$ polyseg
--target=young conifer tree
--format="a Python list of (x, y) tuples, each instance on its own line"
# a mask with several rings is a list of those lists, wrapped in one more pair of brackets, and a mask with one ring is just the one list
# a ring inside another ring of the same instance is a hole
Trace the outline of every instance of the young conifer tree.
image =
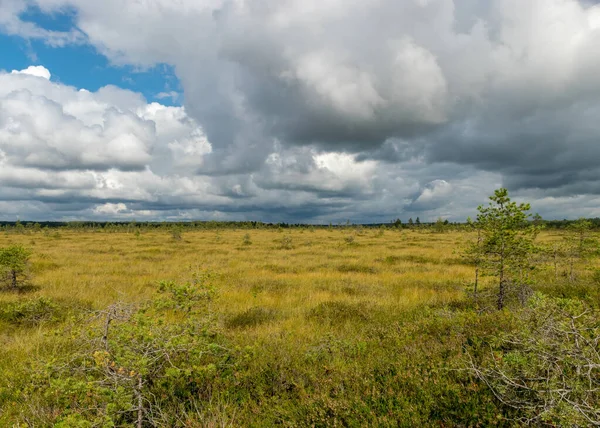
[(534, 241), (539, 229), (528, 221), (531, 216), (529, 212), (531, 206), (527, 203), (517, 204), (509, 198), (507, 189), (502, 188), (495, 191), (491, 197), (488, 206), (479, 206), (476, 224), (477, 229), (481, 231), (481, 240), (476, 244), (478, 248), (472, 251), (480, 251), (482, 258), (481, 267), (489, 274), (496, 277), (498, 286), (497, 303), (498, 310), (505, 306), (507, 292), (509, 284), (516, 284), (521, 287), (525, 287), (523, 272), (531, 267), (531, 257), (535, 249)]
[(18, 245), (14, 245), (9, 247), (0, 249), (0, 274), (4, 274), (6, 280), (11, 288), (15, 289), (26, 281), (29, 264), (29, 260), (31, 253), (28, 249)]

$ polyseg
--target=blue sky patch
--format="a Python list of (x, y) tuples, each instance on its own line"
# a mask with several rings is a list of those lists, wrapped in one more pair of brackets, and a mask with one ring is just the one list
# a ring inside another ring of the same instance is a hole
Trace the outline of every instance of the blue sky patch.
[[(60, 48), (51, 47), (38, 40), (27, 40), (20, 37), (0, 34), (0, 68), (7, 71), (24, 69), (31, 65), (42, 65), (52, 73), (52, 80), (68, 85), (93, 91), (107, 85), (113, 85), (141, 93), (149, 102), (157, 101), (165, 105), (181, 105), (183, 101), (181, 85), (171, 65), (161, 64), (149, 69), (141, 70), (131, 66), (114, 66), (93, 47), (88, 45), (71, 45)], [(59, 13), (46, 14), (38, 8), (32, 7), (19, 16), (25, 21), (34, 23), (42, 28), (53, 31), (67, 32), (76, 27), (76, 11), (69, 9), (64, 10)]]
[(77, 14), (75, 8), (63, 8), (58, 12), (46, 13), (36, 6), (31, 6), (18, 16), (23, 22), (30, 22), (40, 27), (50, 31), (67, 32), (76, 26)]

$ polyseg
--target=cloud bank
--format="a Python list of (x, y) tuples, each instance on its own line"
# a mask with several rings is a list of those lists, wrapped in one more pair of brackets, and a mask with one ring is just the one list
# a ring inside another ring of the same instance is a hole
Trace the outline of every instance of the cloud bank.
[[(600, 215), (599, 137), (600, 89), (600, 5), (576, 0), (378, 0), (374, 1), (308, 0), (157, 0), (136, 2), (69, 0), (9, 0), (0, 7), (0, 30), (55, 46), (89, 43), (114, 63), (146, 67), (162, 63), (173, 65), (184, 89), (185, 106), (180, 108), (147, 103), (140, 95), (109, 86), (93, 93), (51, 82), (50, 72), (39, 67), (0, 75), (0, 180), (3, 203), (33, 213), (43, 205), (55, 216), (211, 217), (319, 221), (339, 220), (378, 221), (407, 216), (464, 218), (497, 186), (503, 185), (534, 202), (534, 208), (549, 217)], [(33, 4), (46, 14), (73, 13), (75, 25), (69, 32), (55, 32), (25, 21), (21, 14)], [(582, 208), (576, 214), (571, 207), (575, 201)]]

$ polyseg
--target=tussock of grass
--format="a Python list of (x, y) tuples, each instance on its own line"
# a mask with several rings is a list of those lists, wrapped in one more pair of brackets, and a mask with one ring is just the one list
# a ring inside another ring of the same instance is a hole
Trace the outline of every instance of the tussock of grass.
[(357, 273), (374, 274), (378, 272), (378, 270), (376, 267), (364, 264), (352, 263), (354, 264), (343, 264), (338, 266), (337, 269), (339, 272), (346, 273)]
[(355, 296), (359, 295), (364, 294), (364, 290), (357, 286), (348, 284), (350, 285), (343, 285), (340, 290), (343, 294), (345, 294), (349, 296)]
[(40, 259), (42, 260), (33, 261), (31, 268), (31, 274), (37, 275), (45, 271), (54, 270), (60, 268), (60, 264), (54, 261), (46, 259)]
[(261, 278), (251, 285), (251, 289), (252, 293), (259, 293), (263, 292), (274, 293), (282, 293), (287, 291), (291, 286), (291, 281), (285, 279), (271, 278)]
[(368, 321), (371, 318), (373, 309), (370, 304), (364, 302), (352, 303), (341, 301), (326, 301), (318, 305), (310, 310), (307, 315), (307, 318), (319, 322), (326, 322), (332, 324), (343, 324), (349, 321), (364, 322)]
[(253, 307), (235, 315), (227, 320), (225, 324), (228, 328), (243, 328), (252, 327), (276, 320), (278, 314), (277, 311), (271, 308), (259, 307)]
[(295, 273), (299, 270), (298, 269), (292, 266), (286, 266), (271, 264), (267, 264), (262, 267), (267, 271), (274, 273), (282, 274), (283, 273)]

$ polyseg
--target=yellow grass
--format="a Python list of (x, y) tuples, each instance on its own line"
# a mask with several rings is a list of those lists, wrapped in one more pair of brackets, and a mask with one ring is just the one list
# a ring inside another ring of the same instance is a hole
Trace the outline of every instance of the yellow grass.
[[(327, 299), (376, 301), (380, 304), (412, 305), (454, 295), (455, 287), (471, 275), (471, 269), (458, 263), (458, 250), (464, 241), (464, 234), (440, 234), (388, 231), (382, 236), (377, 236), (377, 231), (328, 230), (295, 230), (280, 232), (268, 230), (222, 230), (185, 232), (181, 241), (174, 240), (164, 231), (144, 233), (138, 237), (133, 234), (60, 231), (60, 238), (39, 233), (30, 235), (0, 235), (0, 246), (22, 244), (33, 250), (32, 262), (33, 282), (41, 287), (38, 295), (56, 298), (78, 299), (92, 302), (95, 307), (101, 307), (118, 300), (138, 300), (149, 296), (160, 279), (187, 280), (195, 270), (209, 271), (215, 275), (214, 282), (220, 291), (223, 311), (235, 311), (254, 305), (274, 305), (286, 310), (310, 303), (317, 303)], [(282, 249), (280, 242), (286, 236), (291, 237), (293, 249)], [(252, 245), (243, 245), (243, 236), (249, 233)], [(343, 239), (350, 234), (356, 237), (354, 243), (348, 244)], [(5, 293), (0, 299), (15, 298)]]
[[(423, 304), (446, 303), (463, 298), (465, 286), (473, 279), (473, 268), (461, 263), (460, 253), (466, 242), (468, 234), (456, 232), (441, 234), (411, 230), (388, 229), (382, 236), (377, 229), (257, 230), (222, 230), (184, 231), (182, 240), (176, 241), (164, 230), (145, 232), (138, 236), (131, 233), (82, 232), (63, 230), (56, 237), (54, 231), (27, 235), (0, 234), (0, 247), (15, 244), (25, 245), (33, 251), (32, 262), (33, 283), (41, 288), (33, 294), (22, 296), (0, 292), (0, 301), (38, 296), (81, 301), (99, 309), (117, 301), (140, 301), (148, 298), (155, 292), (157, 283), (162, 280), (188, 281), (194, 272), (204, 271), (212, 273), (211, 283), (217, 288), (219, 297), (213, 307), (223, 320), (256, 306), (275, 309), (278, 315), (275, 321), (244, 330), (243, 334), (256, 338), (281, 332), (290, 332), (300, 336), (313, 335), (321, 328), (305, 316), (322, 302), (337, 301), (367, 305), (390, 312), (407, 310)], [(44, 331), (40, 329), (15, 333), (0, 330), (1, 346), (21, 349), (26, 352), (37, 342), (33, 339)], [(282, 249), (281, 241), (287, 236), (291, 239), (292, 249)], [(542, 241), (556, 240), (556, 233), (549, 232), (540, 237)], [(251, 245), (243, 245), (246, 233), (250, 236)], [(353, 235), (355, 241), (349, 244), (346, 238)]]
[[(293, 230), (218, 230), (184, 231), (182, 241), (174, 240), (166, 231), (152, 231), (136, 236), (132, 233), (79, 232), (63, 230), (55, 238), (55, 232), (26, 235), (0, 234), (0, 247), (20, 243), (32, 249), (32, 282), (41, 288), (34, 295), (88, 302), (95, 308), (102, 308), (118, 300), (139, 301), (151, 296), (160, 280), (186, 281), (196, 271), (207, 271), (213, 275), (211, 280), (220, 293), (214, 308), (226, 317), (256, 306), (278, 309), (278, 322), (255, 328), (255, 334), (295, 330), (299, 333), (307, 329), (306, 312), (320, 303), (328, 301), (356, 302), (400, 310), (424, 303), (444, 302), (461, 298), (465, 281), (472, 276), (472, 269), (460, 264), (458, 251), (464, 240), (464, 234), (438, 234), (388, 230), (381, 237), (378, 230)], [(17, 337), (9, 336), (13, 345), (32, 342), (21, 331)], [(281, 248), (281, 240), (288, 235), (291, 239), (292, 249)], [(9, 293), (0, 293), (0, 301), (23, 298)], [(245, 234), (250, 234), (251, 245), (243, 245)], [(354, 243), (348, 244), (344, 238), (354, 235)], [(10, 340), (5, 333), (3, 342)]]

